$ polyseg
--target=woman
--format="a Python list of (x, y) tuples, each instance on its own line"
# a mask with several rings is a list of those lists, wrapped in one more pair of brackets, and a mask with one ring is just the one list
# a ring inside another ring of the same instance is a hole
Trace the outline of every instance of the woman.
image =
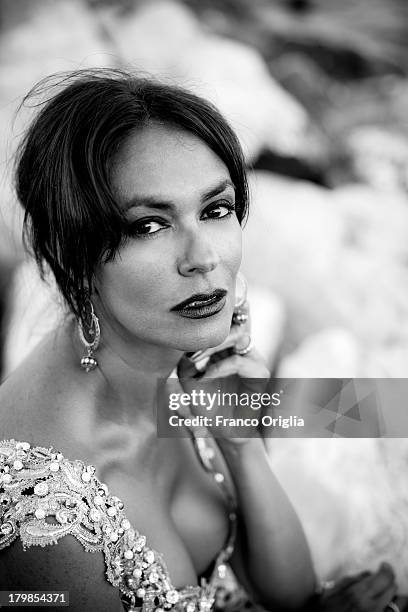
[[(65, 87), (46, 102), (23, 141), (17, 165), (17, 193), (25, 211), (26, 236), (42, 269), (50, 268), (71, 313), (3, 385), (0, 396), (3, 442), (0, 447), (2, 483), (0, 590), (68, 591), (72, 610), (204, 610), (219, 604), (228, 563), (251, 597), (267, 609), (301, 609), (314, 593), (315, 580), (307, 544), (299, 521), (269, 466), (261, 439), (210, 438), (206, 447), (185, 438), (157, 438), (155, 413), (158, 380), (167, 379), (178, 363), (187, 376), (185, 353), (212, 352), (204, 377), (234, 375), (264, 379), (268, 374), (243, 325), (231, 325), (235, 302), (235, 285), (241, 257), (241, 224), (247, 211), (247, 190), (243, 159), (239, 144), (225, 121), (211, 105), (186, 91), (116, 71), (81, 72), (64, 80)], [(382, 610), (395, 592), (394, 580), (384, 575), (377, 596)], [(242, 323), (246, 316), (242, 311), (235, 323)]]

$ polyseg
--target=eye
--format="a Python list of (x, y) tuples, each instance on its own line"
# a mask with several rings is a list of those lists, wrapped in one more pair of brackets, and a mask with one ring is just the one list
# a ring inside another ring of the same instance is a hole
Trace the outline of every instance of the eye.
[(204, 217), (210, 219), (219, 219), (224, 218), (229, 216), (235, 212), (235, 205), (231, 202), (227, 201), (223, 201), (212, 204), (206, 208), (203, 214)]
[(146, 218), (130, 223), (126, 229), (126, 233), (130, 236), (143, 237), (148, 237), (158, 233), (169, 225), (161, 219), (150, 218)]

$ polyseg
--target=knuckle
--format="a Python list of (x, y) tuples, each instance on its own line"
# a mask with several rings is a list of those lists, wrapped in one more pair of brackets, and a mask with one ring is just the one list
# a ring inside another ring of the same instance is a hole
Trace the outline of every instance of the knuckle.
[(236, 354), (234, 354), (231, 358), (231, 364), (235, 370), (236, 369), (237, 369), (239, 365), (240, 361), (240, 356)]

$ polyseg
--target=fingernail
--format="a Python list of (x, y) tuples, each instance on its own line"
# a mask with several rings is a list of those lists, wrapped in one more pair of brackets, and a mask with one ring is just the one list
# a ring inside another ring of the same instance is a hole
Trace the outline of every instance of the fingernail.
[(198, 350), (200, 351), (195, 351), (197, 352), (187, 354), (188, 359), (193, 362), (199, 361), (205, 357), (206, 351), (207, 350)]

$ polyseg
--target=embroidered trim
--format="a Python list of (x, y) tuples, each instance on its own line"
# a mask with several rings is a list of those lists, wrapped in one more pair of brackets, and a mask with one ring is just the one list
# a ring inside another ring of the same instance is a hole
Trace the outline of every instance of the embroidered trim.
[(167, 568), (162, 556), (147, 545), (146, 537), (134, 529), (125, 515), (123, 502), (117, 497), (109, 493), (108, 487), (96, 478), (94, 466), (85, 464), (79, 460), (71, 461), (52, 448), (32, 447), (28, 442), (18, 442), (13, 439), (0, 442), (0, 550), (9, 546), (19, 535), (24, 549), (33, 545), (45, 546), (55, 544), (59, 539), (69, 534), (73, 535), (88, 552), (103, 551), (106, 567), (106, 575), (109, 582), (120, 590), (123, 602), (144, 612), (169, 610), (191, 612), (195, 611), (206, 612), (214, 606), (218, 580), (226, 570), (224, 563), (233, 550), (230, 546), (221, 550), (217, 558), (214, 571), (209, 581), (202, 580), (201, 586), (189, 586), (176, 590), (171, 583)]

